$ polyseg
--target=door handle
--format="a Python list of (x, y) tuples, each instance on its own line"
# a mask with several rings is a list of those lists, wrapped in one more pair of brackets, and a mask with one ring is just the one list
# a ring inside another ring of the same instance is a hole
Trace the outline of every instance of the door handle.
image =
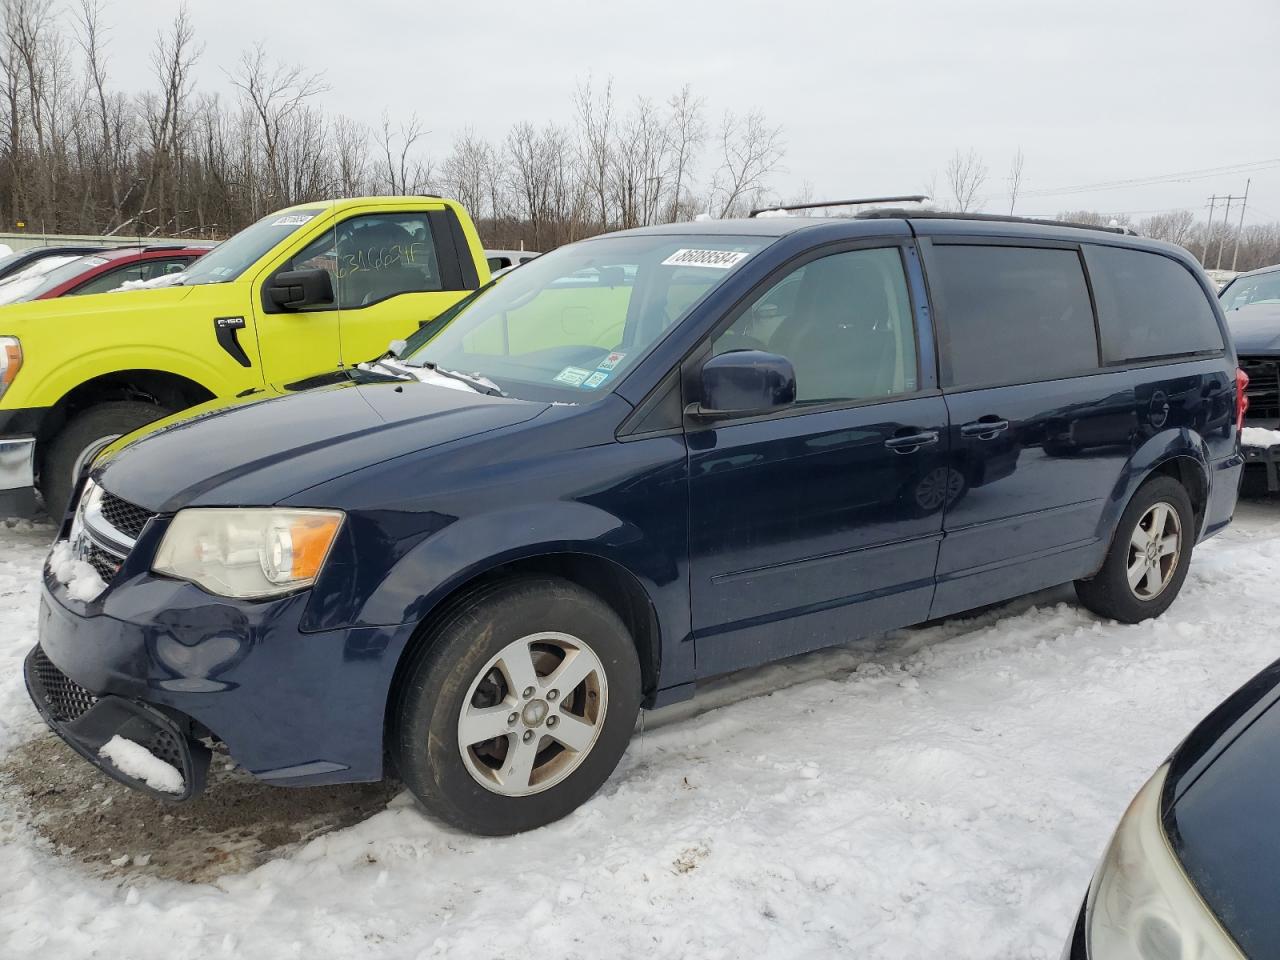
[(1010, 425), (1008, 420), (998, 419), (993, 419), (987, 420), (980, 420), (962, 425), (960, 429), (960, 435), (964, 438), (976, 438), (982, 440), (991, 440), (1008, 429)]
[(939, 435), (937, 431), (929, 430), (903, 436), (895, 436), (884, 441), (885, 447), (901, 454), (909, 454), (923, 447), (939, 443)]

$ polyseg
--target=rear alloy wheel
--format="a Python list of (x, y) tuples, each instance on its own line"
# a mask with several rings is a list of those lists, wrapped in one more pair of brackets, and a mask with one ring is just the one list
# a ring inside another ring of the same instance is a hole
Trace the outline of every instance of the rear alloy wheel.
[(555, 821), (588, 800), (613, 772), (629, 741), (641, 700), (641, 675), (634, 641), (616, 613), (597, 596), (561, 578), (539, 576), (514, 579), (483, 587), (455, 603), (421, 641), (402, 671), (390, 710), (390, 751), (400, 778), (429, 812), (462, 829), (486, 835), (510, 835)]
[(1188, 493), (1179, 482), (1168, 476), (1157, 476), (1143, 484), (1135, 494), (1122, 516), (1103, 566), (1093, 579), (1076, 581), (1075, 587), (1081, 603), (1101, 616), (1131, 624), (1161, 615), (1175, 599), (1186, 577), (1193, 545), (1194, 514)]

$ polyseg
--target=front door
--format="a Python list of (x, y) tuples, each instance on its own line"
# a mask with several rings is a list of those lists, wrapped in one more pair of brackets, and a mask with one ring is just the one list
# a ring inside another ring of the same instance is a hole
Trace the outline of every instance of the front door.
[(776, 415), (690, 427), (691, 599), (698, 674), (704, 676), (781, 657), (924, 619), (930, 606), (943, 510), (954, 486), (947, 464), (947, 419), (942, 397), (920, 391), (914, 316), (904, 273), (903, 247), (887, 246), (816, 255), (789, 271), (733, 317), (711, 342), (711, 354), (738, 349), (764, 350), (787, 357), (796, 368), (797, 404)]
[(347, 213), (288, 258), (276, 271), (323, 268), (330, 273), (335, 297), (334, 305), (266, 315), (260, 321), (268, 330), (277, 330), (281, 337), (310, 337), (323, 356), (307, 373), (316, 374), (374, 359), (385, 353), (391, 340), (409, 338), (423, 322), (429, 321), (458, 301), (476, 283), (464, 275), (462, 259), (471, 257), (467, 249), (459, 251), (444, 206), (423, 204), (411, 207), (375, 208)]

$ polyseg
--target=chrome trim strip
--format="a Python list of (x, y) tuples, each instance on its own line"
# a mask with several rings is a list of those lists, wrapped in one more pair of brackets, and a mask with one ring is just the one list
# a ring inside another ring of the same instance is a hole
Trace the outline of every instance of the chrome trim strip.
[(83, 516), (84, 528), (101, 547), (115, 553), (119, 553), (123, 556), (131, 552), (136, 543), (136, 539), (130, 538), (105, 520), (101, 514), (100, 499), (96, 499), (85, 505)]

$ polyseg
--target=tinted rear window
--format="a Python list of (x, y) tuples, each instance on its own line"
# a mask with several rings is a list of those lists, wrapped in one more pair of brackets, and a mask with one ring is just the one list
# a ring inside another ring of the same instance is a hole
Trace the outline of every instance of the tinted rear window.
[(1096, 245), (1086, 245), (1086, 260), (1096, 298), (1104, 361), (1121, 362), (1218, 351), (1223, 348), (1222, 335), (1207, 296), (1190, 271), (1172, 258), (1143, 251)]
[(957, 245), (934, 245), (929, 270), (930, 289), (942, 325), (944, 386), (976, 386), (1047, 380), (1093, 371), (1098, 368), (1098, 351), (1092, 306), (1078, 253), (1074, 250), (1003, 246)]

